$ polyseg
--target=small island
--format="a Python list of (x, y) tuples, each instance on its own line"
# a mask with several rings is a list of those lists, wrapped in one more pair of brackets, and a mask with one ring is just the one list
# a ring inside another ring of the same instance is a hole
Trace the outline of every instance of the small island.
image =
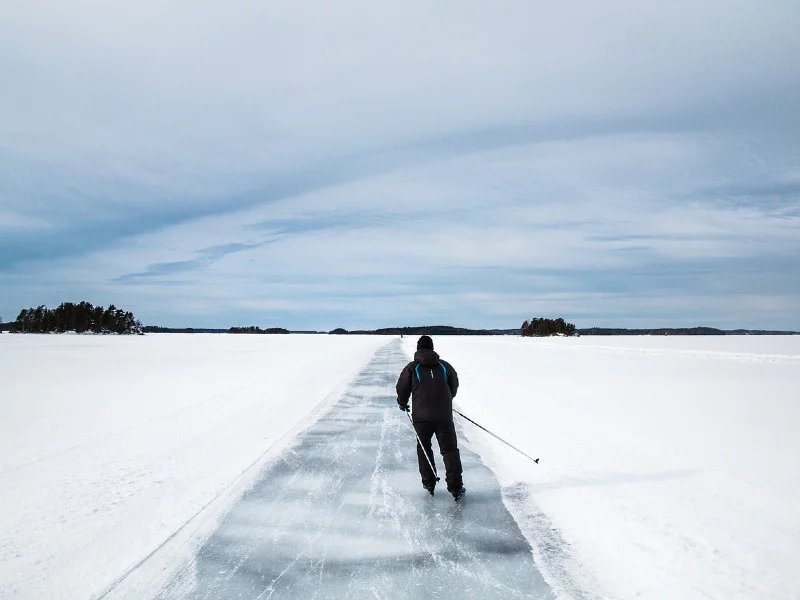
[(576, 329), (574, 324), (566, 322), (563, 318), (552, 319), (542, 318), (534, 318), (530, 321), (523, 321), (520, 332), (521, 336), (526, 337), (568, 336), (572, 336), (576, 335)]
[(123, 335), (142, 334), (142, 324), (132, 313), (118, 308), (112, 304), (106, 309), (102, 306), (94, 306), (89, 302), (84, 301), (79, 303), (65, 302), (53, 310), (44, 305), (21, 310), (16, 320), (10, 324), (10, 333), (34, 333), (41, 334), (73, 332), (78, 333), (111, 334)]

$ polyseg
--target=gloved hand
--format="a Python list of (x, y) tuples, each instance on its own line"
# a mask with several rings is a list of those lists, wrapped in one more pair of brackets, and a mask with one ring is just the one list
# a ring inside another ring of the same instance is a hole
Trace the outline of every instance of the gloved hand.
[(405, 412), (409, 412), (410, 410), (410, 408), (408, 404), (404, 405), (399, 405), (400, 410), (404, 411)]

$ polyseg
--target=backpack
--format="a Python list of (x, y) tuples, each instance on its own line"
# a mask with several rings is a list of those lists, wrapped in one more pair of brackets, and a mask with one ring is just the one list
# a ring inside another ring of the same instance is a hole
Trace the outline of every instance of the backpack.
[[(421, 384), (423, 379), (423, 378), (428, 379), (426, 372), (427, 370), (430, 374), (430, 379), (436, 379), (436, 374), (434, 373), (434, 369), (436, 366), (441, 367), (443, 375), (443, 382), (447, 384), (447, 370), (443, 363), (439, 362), (433, 367), (428, 367), (424, 366), (419, 363), (415, 364), (414, 372), (417, 380), (417, 384)], [(420, 367), (424, 368), (423, 369), (421, 374)], [(413, 377), (412, 382), (413, 384)]]

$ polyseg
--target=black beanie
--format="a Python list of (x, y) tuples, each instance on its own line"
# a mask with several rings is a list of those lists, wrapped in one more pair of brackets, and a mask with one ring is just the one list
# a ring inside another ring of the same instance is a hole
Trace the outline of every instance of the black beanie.
[(417, 345), (417, 350), (427, 349), (428, 350), (434, 350), (433, 340), (428, 335), (424, 335), (419, 338)]

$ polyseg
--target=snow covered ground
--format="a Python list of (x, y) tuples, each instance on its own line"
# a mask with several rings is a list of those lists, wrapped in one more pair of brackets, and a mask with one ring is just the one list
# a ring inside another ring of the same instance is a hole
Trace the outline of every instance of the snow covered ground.
[[(436, 349), (457, 368), (463, 385), (456, 402), (463, 412), (542, 461), (537, 466), (465, 422), (467, 442), (498, 475), (506, 503), (531, 544), (544, 577), (563, 598), (800, 598), (800, 572), (794, 567), (800, 548), (800, 337), (665, 337), (550, 339), (436, 337)], [(300, 430), (331, 405), (387, 338), (352, 336), (297, 336), (155, 335), (133, 338), (78, 336), (0, 336), (0, 598), (94, 598), (196, 516), (242, 486)], [(411, 355), (415, 338), (402, 341)]]
[(184, 335), (161, 334), (138, 337), (52, 336), (0, 336), (0, 598), (93, 598), (183, 526), (190, 519), (280, 449), (290, 433), (334, 401), (385, 339), (375, 337)]
[[(506, 503), (531, 543), (539, 566), (554, 589), (572, 597), (675, 599), (800, 598), (800, 468), (800, 337), (599, 337), (532, 339), (510, 338), (436, 338), (436, 350), (459, 371), (462, 386), (457, 402), (463, 413), (542, 461), (538, 466), (466, 423), (469, 442), (499, 476)], [(413, 351), (415, 339), (404, 340), (408, 353)]]

